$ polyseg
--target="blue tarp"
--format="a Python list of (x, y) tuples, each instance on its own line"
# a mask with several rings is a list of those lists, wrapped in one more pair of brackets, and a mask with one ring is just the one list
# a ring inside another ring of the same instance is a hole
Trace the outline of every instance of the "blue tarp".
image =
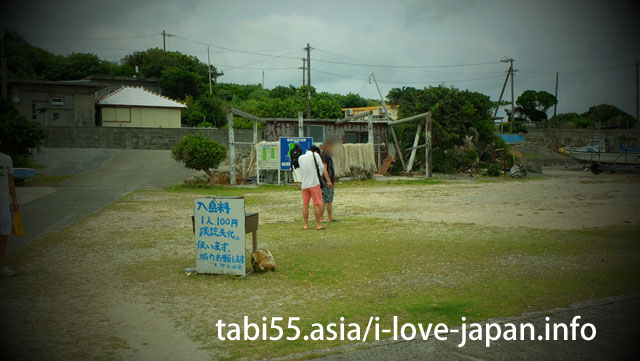
[(619, 144), (619, 148), (621, 151), (634, 152), (632, 153), (640, 152), (640, 148), (636, 148), (624, 145), (625, 144)]
[(498, 134), (507, 144), (520, 143), (525, 141), (525, 135), (513, 134)]

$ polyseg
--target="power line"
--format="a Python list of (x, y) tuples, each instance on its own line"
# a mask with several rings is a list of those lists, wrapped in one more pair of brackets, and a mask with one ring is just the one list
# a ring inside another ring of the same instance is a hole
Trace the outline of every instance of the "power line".
[(98, 37), (94, 38), (72, 37), (65, 36), (45, 35), (38, 35), (27, 33), (22, 33), (23, 36), (30, 37), (36, 37), (54, 39), (70, 40), (79, 41), (110, 41), (131, 39), (140, 38), (153, 37), (157, 36), (157, 33), (142, 34), (134, 35), (130, 35), (111, 37)]
[[(287, 55), (299, 50), (300, 49), (295, 49), (293, 50), (282, 54), (269, 56), (268, 58), (252, 62), (239, 66), (235, 66), (229, 65), (230, 70), (232, 70), (237, 68), (252, 69), (247, 67), (250, 65), (254, 65), (263, 62), (271, 60), (275, 58), (280, 58)], [(259, 69), (267, 69), (265, 68), (256, 68)]]
[[(226, 50), (232, 52), (244, 53), (248, 54), (261, 56), (274, 57), (272, 54), (264, 54), (264, 52), (274, 51), (293, 50), (302, 50), (302, 48), (296, 48), (274, 49), (252, 51), (235, 49), (221, 46), (195, 40), (191, 39), (175, 34), (170, 34), (174, 37), (187, 41), (202, 45), (209, 46), (214, 48)], [(290, 57), (292, 59), (296, 59), (298, 58)]]
[[(438, 81), (438, 83), (455, 83), (475, 81), (483, 80), (494, 79), (498, 77), (498, 75), (492, 75), (494, 76), (480, 77), (476, 78), (460, 79), (445, 81), (446, 80)], [(408, 84), (424, 84), (433, 83), (435, 82), (423, 81), (417, 81), (395, 80), (378, 80), (378, 82), (382, 83), (399, 84), (397, 83)], [(334, 76), (348, 79), (359, 80), (363, 80), (363, 78), (354, 77), (350, 76), (333, 73), (317, 69), (313, 70), (320, 73)]]

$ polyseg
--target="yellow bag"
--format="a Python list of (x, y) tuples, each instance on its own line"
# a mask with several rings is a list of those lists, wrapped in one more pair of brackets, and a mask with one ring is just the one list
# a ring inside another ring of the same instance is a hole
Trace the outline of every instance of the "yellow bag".
[(24, 231), (21, 217), (19, 213), (20, 212), (13, 212), (12, 222), (13, 226), (13, 234), (17, 237), (24, 235)]

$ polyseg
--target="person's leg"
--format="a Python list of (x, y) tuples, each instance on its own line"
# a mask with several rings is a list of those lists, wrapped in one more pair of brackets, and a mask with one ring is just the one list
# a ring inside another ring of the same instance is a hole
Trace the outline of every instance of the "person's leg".
[(325, 228), (321, 225), (322, 209), (322, 204), (314, 204), (314, 210), (316, 222), (316, 229), (321, 229)]
[(328, 220), (331, 221), (332, 221), (336, 218), (333, 217), (332, 208), (332, 203), (325, 203), (324, 205), (327, 211)]
[(12, 217), (11, 210), (10, 206), (6, 205), (0, 205), (0, 275), (7, 276), (13, 276), (17, 274), (16, 272), (12, 270), (5, 266), (4, 262), (9, 234), (11, 233), (12, 223)]
[(320, 206), (320, 222), (325, 222), (324, 217), (325, 205), (323, 202)]
[(331, 222), (335, 220), (334, 216), (333, 218), (332, 205), (334, 197), (334, 192), (335, 188), (333, 187), (331, 188), (327, 188), (323, 189), (323, 199), (324, 207), (327, 211), (328, 218), (328, 222)]
[(304, 189), (302, 190), (303, 200), (303, 217), (305, 225), (304, 226), (304, 230), (308, 229), (309, 208), (309, 204), (311, 196), (310, 190), (308, 189)]
[(311, 198), (312, 196), (314, 207), (314, 213), (316, 221), (316, 229), (319, 230), (324, 229), (320, 222), (322, 215), (322, 192), (320, 186), (315, 186), (317, 187), (310, 188)]
[(1, 270), (4, 266), (4, 258), (6, 251), (7, 243), (8, 239), (8, 235), (0, 235), (0, 268)]
[(303, 206), (303, 211), (304, 225), (303, 229), (307, 230), (309, 228), (309, 224), (308, 220), (309, 216), (309, 203), (304, 203)]

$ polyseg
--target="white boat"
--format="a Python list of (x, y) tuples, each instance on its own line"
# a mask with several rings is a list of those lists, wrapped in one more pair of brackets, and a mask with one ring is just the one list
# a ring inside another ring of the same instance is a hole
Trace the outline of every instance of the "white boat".
[(620, 144), (617, 148), (611, 145), (612, 141), (610, 141), (601, 135), (596, 135), (593, 140), (584, 147), (568, 147), (561, 149), (562, 152), (569, 155), (578, 162), (587, 163), (621, 165), (640, 165), (640, 149), (627, 146)]
[(640, 165), (640, 149), (631, 148), (633, 150), (622, 150), (619, 152), (605, 152), (589, 150), (585, 150), (579, 148), (564, 151), (574, 159), (580, 162), (587, 163), (601, 163), (608, 164), (631, 165)]

